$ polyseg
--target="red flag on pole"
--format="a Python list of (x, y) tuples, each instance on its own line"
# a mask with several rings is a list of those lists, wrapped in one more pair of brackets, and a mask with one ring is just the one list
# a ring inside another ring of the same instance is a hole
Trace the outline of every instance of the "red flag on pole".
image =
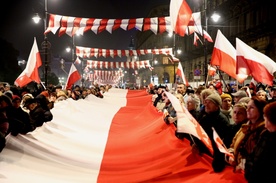
[(65, 87), (66, 89), (70, 89), (74, 83), (80, 79), (81, 79), (81, 76), (77, 70), (74, 64), (72, 63), (68, 77)]
[(276, 70), (276, 63), (271, 59), (262, 53), (252, 48), (240, 40), (240, 39), (236, 38), (237, 61), (237, 73), (240, 74), (251, 75), (254, 79), (255, 81), (263, 83), (271, 86), (273, 83), (274, 76), (273, 75)]
[(233, 78), (237, 79), (240, 83), (241, 82), (243, 81), (239, 79), (236, 73), (236, 50), (223, 34), (222, 34), (220, 30), (218, 30), (215, 42), (211, 60), (210, 63), (213, 66), (218, 66), (219, 70), (220, 70), (226, 73)]
[(170, 3), (170, 14), (171, 22), (173, 29), (175, 33), (181, 36), (184, 36), (188, 25), (192, 16), (192, 11), (189, 6), (185, 0), (171, 0)]
[(34, 81), (38, 83), (42, 82), (40, 80), (38, 68), (42, 65), (41, 57), (39, 52), (36, 40), (36, 38), (34, 38), (34, 42), (28, 59), (26, 67), (23, 71), (15, 81), (14, 84), (20, 87), (22, 87), (33, 81)]

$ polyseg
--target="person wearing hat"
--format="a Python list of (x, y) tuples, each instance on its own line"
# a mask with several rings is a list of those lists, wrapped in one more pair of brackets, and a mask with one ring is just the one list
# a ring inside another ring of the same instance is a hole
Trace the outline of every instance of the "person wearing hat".
[(233, 102), (236, 104), (240, 99), (244, 97), (248, 97), (247, 93), (243, 90), (241, 88), (240, 90), (236, 91), (238, 92), (232, 93), (233, 98), (234, 97), (233, 101), (234, 100)]
[(24, 106), (25, 107), (30, 111), (29, 114), (31, 119), (36, 125), (36, 127), (38, 127), (42, 126), (44, 122), (50, 122), (53, 118), (53, 116), (50, 110), (47, 110), (41, 107), (42, 106), (38, 104), (37, 99), (33, 98), (30, 98), (26, 100)]
[(224, 157), (225, 157), (224, 153), (220, 152), (213, 137), (213, 128), (217, 133), (223, 141), (226, 147), (230, 147), (229, 146), (232, 140), (228, 135), (231, 129), (228, 118), (222, 113), (220, 107), (221, 109), (222, 102), (221, 97), (220, 95), (216, 93), (211, 93), (213, 94), (208, 95), (204, 101), (205, 111), (205, 115), (200, 119), (199, 123), (209, 137), (212, 143), (213, 150), (214, 150), (213, 154), (210, 153), (207, 148), (203, 143), (203, 142), (196, 138), (193, 138), (194, 142), (192, 150), (195, 152), (204, 153), (212, 157), (213, 157), (212, 166), (214, 171), (217, 172), (221, 172), (225, 168), (226, 164)]

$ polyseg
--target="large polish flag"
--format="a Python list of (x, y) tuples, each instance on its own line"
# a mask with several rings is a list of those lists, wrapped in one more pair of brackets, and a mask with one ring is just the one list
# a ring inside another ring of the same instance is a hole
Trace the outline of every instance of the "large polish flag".
[(240, 74), (251, 75), (254, 79), (255, 81), (263, 83), (271, 86), (273, 84), (273, 80), (274, 78), (273, 74), (276, 70), (276, 63), (271, 59), (267, 56), (260, 52), (259, 52), (246, 44), (242, 41), (236, 37), (237, 62), (237, 73)]
[(113, 88), (104, 93), (104, 98), (98, 98), (91, 94), (87, 98), (78, 100), (69, 99), (55, 103), (55, 107), (51, 111), (54, 117), (52, 121), (46, 123), (25, 135), (20, 134), (16, 136), (8, 135), (6, 146), (0, 154), (1, 183), (16, 183), (24, 181), (30, 183), (108, 183), (112, 182), (127, 183), (149, 182), (154, 183), (166, 183), (170, 182), (185, 183), (193, 183), (202, 182), (211, 183), (215, 182), (226, 183), (238, 182), (246, 183), (243, 174), (234, 173), (232, 167), (227, 167), (222, 173), (215, 173), (212, 168), (212, 160), (209, 156), (193, 154), (188, 140), (180, 140), (175, 137), (176, 128), (173, 124), (167, 125), (163, 120), (163, 114), (157, 111), (152, 104), (150, 95), (144, 90), (127, 90)]
[(192, 11), (186, 1), (187, 0), (171, 0), (170, 3), (170, 15), (172, 27), (175, 33), (181, 36), (184, 36), (188, 25), (191, 19), (192, 15)]
[(81, 80), (81, 76), (73, 63), (72, 63), (68, 76), (67, 82), (66, 83), (66, 87), (64, 88), (69, 89), (70, 89), (74, 83), (78, 81), (80, 78)]
[(38, 48), (36, 40), (36, 38), (34, 38), (34, 42), (28, 59), (26, 67), (23, 71), (18, 77), (15, 81), (14, 84), (17, 86), (22, 87), (33, 81), (40, 83), (39, 68), (42, 64), (41, 57)]
[(222, 34), (220, 30), (218, 30), (217, 33), (213, 51), (210, 63), (213, 66), (218, 66), (218, 69), (226, 73), (233, 78), (238, 79), (236, 72), (236, 50), (223, 34)]

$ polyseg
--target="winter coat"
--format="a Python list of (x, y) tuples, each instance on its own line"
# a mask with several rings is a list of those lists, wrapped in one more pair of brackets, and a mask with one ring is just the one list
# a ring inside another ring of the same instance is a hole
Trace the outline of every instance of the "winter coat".
[(233, 139), (232, 143), (230, 146), (229, 151), (233, 153), (234, 155), (234, 162), (231, 163), (229, 162), (233, 167), (234, 165), (234, 170), (244, 170), (244, 159), (252, 152), (255, 145), (261, 133), (264, 129), (264, 122), (258, 123), (253, 125), (249, 122), (247, 123), (242, 125), (242, 126)]
[(275, 181), (275, 168), (274, 168), (276, 164), (276, 132), (269, 132), (268, 130), (264, 130), (261, 134), (259, 139), (254, 148), (253, 152), (252, 152), (246, 157), (245, 170), (245, 178), (247, 179), (248, 183), (258, 183), (262, 182), (267, 183), (274, 183)]

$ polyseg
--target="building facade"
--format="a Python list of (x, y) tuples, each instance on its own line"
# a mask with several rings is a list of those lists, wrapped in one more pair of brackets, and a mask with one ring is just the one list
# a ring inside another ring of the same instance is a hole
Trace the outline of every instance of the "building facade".
[[(201, 2), (197, 1), (187, 0), (187, 1), (193, 12), (201, 12), (202, 24), (204, 30), (206, 30), (215, 42), (217, 31), (219, 29), (231, 43), (235, 48), (235, 39), (238, 38), (256, 50), (263, 53), (275, 61), (276, 59), (276, 32), (273, 23), (275, 16), (273, 9), (272, 1), (250, 0), (201, 0)], [(214, 45), (214, 43), (208, 42), (204, 42), (202, 37), (197, 46), (193, 45), (194, 39), (194, 35), (186, 35), (183, 37), (176, 35), (170, 37), (168, 33), (164, 33), (156, 35), (150, 31), (145, 32), (138, 32), (135, 39), (135, 45), (136, 49), (169, 48), (173, 48), (175, 57), (179, 58), (185, 75), (189, 82), (205, 82), (206, 77), (208, 70), (206, 70), (208, 64), (209, 64)], [(142, 81), (143, 84), (149, 84), (153, 79), (158, 81), (158, 83), (175, 83), (175, 74), (178, 64), (179, 63), (172, 63), (167, 56), (161, 55), (151, 55), (145, 59), (150, 59), (154, 68), (152, 71), (146, 70), (139, 71), (139, 77)], [(155, 8), (150, 12), (149, 17), (160, 17), (169, 16), (169, 5), (163, 5)], [(214, 23), (210, 17), (214, 12), (218, 13), (221, 17), (218, 23)], [(221, 73), (224, 80), (229, 81), (234, 80), (232, 78), (222, 72)], [(181, 50), (181, 54), (177, 54), (177, 50)], [(207, 78), (208, 80), (212, 78)]]

